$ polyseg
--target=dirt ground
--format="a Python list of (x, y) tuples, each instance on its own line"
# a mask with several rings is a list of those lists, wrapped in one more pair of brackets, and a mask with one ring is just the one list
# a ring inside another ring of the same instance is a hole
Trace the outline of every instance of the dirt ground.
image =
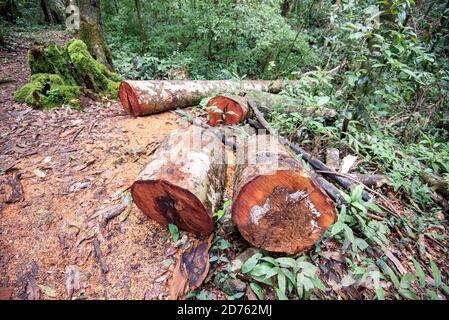
[[(30, 75), (26, 60), (27, 47), (32, 43), (26, 40), (12, 52), (0, 51), (0, 76), (14, 81), (0, 86), (0, 172), (4, 173), (0, 178), (5, 179), (18, 176), (23, 189), (23, 201), (7, 204), (0, 204), (0, 288), (12, 288), (12, 299), (167, 299), (167, 290), (173, 264), (167, 267), (162, 262), (176, 253), (167, 228), (151, 221), (134, 206), (127, 206), (119, 216), (104, 224), (104, 218), (116, 205), (127, 201), (128, 189), (158, 143), (173, 130), (181, 125), (176, 114), (166, 113), (143, 118), (132, 118), (125, 113), (119, 103), (106, 101), (92, 104), (82, 112), (63, 107), (46, 112), (34, 110), (27, 106), (13, 101), (14, 91), (29, 80)], [(96, 240), (100, 245), (100, 250), (105, 266), (101, 266), (94, 247)], [(52, 38), (63, 40), (57, 33)]]

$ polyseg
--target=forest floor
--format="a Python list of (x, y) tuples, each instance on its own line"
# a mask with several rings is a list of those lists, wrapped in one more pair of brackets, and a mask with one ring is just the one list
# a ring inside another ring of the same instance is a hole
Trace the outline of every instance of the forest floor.
[[(134, 206), (124, 209), (121, 215), (103, 225), (103, 215), (126, 199), (126, 192), (148, 159), (149, 155), (163, 138), (180, 125), (177, 121), (178, 116), (168, 113), (135, 119), (127, 115), (119, 103), (110, 101), (94, 102), (81, 113), (66, 107), (44, 112), (15, 102), (12, 95), (19, 87), (29, 81), (30, 73), (26, 58), (27, 49), (36, 41), (37, 35), (32, 34), (20, 39), (14, 51), (0, 51), (0, 74), (14, 81), (1, 85), (0, 106), (0, 171), (6, 172), (0, 179), (18, 177), (23, 190), (23, 201), (0, 205), (0, 288), (13, 288), (12, 298), (27, 299), (49, 298), (64, 299), (76, 298), (101, 299), (164, 299), (167, 295), (168, 284), (173, 266), (165, 267), (161, 262), (167, 258), (166, 252), (174, 253), (167, 228), (149, 220)], [(93, 243), (94, 239), (99, 242), (102, 254), (109, 271), (104, 273), (98, 261)], [(44, 36), (57, 42), (64, 42), (67, 36), (58, 32), (52, 32)]]
[[(68, 39), (63, 32), (53, 31), (44, 34), (21, 34), (12, 51), (0, 51), (0, 78), (10, 78), (12, 82), (0, 84), (0, 179), (2, 184), (6, 181), (19, 181), (23, 194), (17, 202), (8, 203), (0, 191), (0, 294), (3, 298), (22, 299), (167, 299), (176, 253), (194, 237), (181, 232), (180, 240), (173, 244), (168, 228), (148, 219), (129, 199), (129, 188), (159, 143), (171, 132), (186, 123), (177, 114), (170, 112), (135, 119), (125, 113), (119, 102), (106, 100), (98, 102), (84, 101), (87, 105), (82, 112), (65, 107), (46, 111), (34, 110), (28, 106), (14, 101), (13, 94), (19, 87), (29, 81), (30, 73), (26, 59), (27, 50), (36, 43), (44, 43), (51, 40), (62, 43)], [(404, 242), (402, 232), (394, 232), (389, 236), (395, 243), (403, 242), (399, 248), (393, 245), (386, 252), (376, 251), (372, 255), (384, 259), (401, 275), (415, 271), (410, 256), (434, 259), (447, 270), (447, 240), (436, 241), (419, 236), (419, 241), (426, 250), (419, 252), (413, 242)], [(340, 283), (348, 271), (344, 262), (348, 255), (333, 238), (325, 238), (320, 245), (321, 251), (313, 253), (324, 283)], [(329, 289), (316, 295), (323, 299), (372, 299), (375, 295), (373, 286), (368, 285), (355, 289), (351, 287)], [(231, 261), (240, 250), (248, 246), (240, 237), (227, 234), (221, 225), (217, 235), (233, 243), (231, 248), (213, 251)], [(209, 276), (205, 284), (212, 299), (227, 299), (226, 295), (214, 287)], [(396, 206), (396, 211), (407, 217), (408, 211), (389, 193)], [(383, 289), (388, 292), (393, 283), (381, 281)], [(108, 221), (108, 216), (116, 211), (121, 213)], [(265, 298), (276, 298), (271, 290)], [(227, 174), (232, 175), (232, 165)], [(225, 270), (222, 264), (217, 270)], [(229, 187), (226, 196), (230, 197)]]

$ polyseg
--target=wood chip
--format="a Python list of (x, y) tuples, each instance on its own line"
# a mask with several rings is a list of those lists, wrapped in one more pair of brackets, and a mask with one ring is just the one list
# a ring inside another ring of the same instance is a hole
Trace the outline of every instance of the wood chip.
[(15, 289), (11, 287), (8, 287), (4, 288), (0, 288), (0, 300), (10, 300), (12, 296), (14, 290)]
[(39, 169), (35, 169), (33, 172), (37, 177), (44, 178), (46, 177), (46, 173)]

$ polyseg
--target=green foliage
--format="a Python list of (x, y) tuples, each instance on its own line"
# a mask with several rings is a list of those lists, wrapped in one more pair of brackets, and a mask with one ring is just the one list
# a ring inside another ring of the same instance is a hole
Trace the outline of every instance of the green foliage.
[[(289, 295), (295, 291), (299, 298), (309, 298), (312, 290), (316, 289), (324, 291), (326, 288), (317, 275), (318, 268), (312, 264), (306, 261), (306, 257), (303, 256), (296, 259), (287, 257), (274, 258), (257, 253), (248, 259), (242, 266), (242, 272), (250, 275), (253, 279), (257, 281), (273, 287), (277, 295), (280, 300), (287, 300)], [(262, 293), (260, 285), (252, 284), (251, 288), (254, 290), (259, 299)]]
[(139, 53), (141, 48), (139, 31), (134, 3), (122, 4), (119, 16), (110, 4), (105, 15), (107, 35), (112, 48), (118, 69), (128, 77), (155, 78), (169, 77), (170, 69), (186, 68), (193, 79), (220, 79), (227, 78), (228, 71), (260, 78), (274, 78), (281, 74), (288, 75), (293, 71), (317, 61), (302, 34), (296, 35), (295, 29), (280, 14), (280, 0), (259, 1), (244, 0), (237, 3), (233, 0), (217, 1), (204, 0), (193, 2), (143, 2), (143, 15), (146, 25), (152, 25), (147, 30), (147, 36), (150, 42), (147, 54), (141, 57)]
[(180, 234), (177, 226), (173, 224), (170, 224), (168, 225), (170, 234), (173, 242), (177, 242), (179, 240)]

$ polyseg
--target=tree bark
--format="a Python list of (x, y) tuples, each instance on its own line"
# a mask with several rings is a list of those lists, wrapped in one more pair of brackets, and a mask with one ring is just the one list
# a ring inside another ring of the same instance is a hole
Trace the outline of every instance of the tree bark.
[(47, 0), (41, 0), (40, 2), (41, 8), (43, 12), (45, 21), (48, 24), (52, 24), (53, 22), (53, 18), (48, 4)]
[(80, 28), (79, 33), (80, 39), (84, 41), (87, 45), (89, 50), (93, 57), (105, 65), (112, 70), (113, 66), (112, 56), (111, 54), (104, 36), (102, 15), (101, 12), (101, 0), (79, 0), (80, 16)]
[(161, 145), (153, 156), (151, 160), (139, 175), (136, 182), (132, 185), (131, 192), (134, 202), (146, 215), (162, 224), (174, 224), (183, 230), (197, 234), (209, 234), (213, 232), (214, 226), (212, 215), (217, 210), (222, 198), (226, 173), (226, 155), (224, 146), (218, 138), (212, 133), (195, 125), (184, 129), (180, 129), (171, 134)]
[(239, 157), (235, 172), (234, 191), (232, 213), (233, 222), (237, 225), (242, 236), (251, 244), (269, 251), (295, 254), (312, 246), (335, 220), (337, 216), (335, 205), (306, 169), (281, 145), (275, 137), (265, 140), (269, 136), (259, 135), (249, 137), (244, 146), (243, 151), (248, 154)]
[(282, 5), (282, 16), (289, 18), (293, 10), (295, 4), (295, 0), (284, 0), (284, 1)]
[(5, 0), (0, 2), (0, 16), (2, 16), (7, 22), (15, 24), (16, 20), (16, 19), (19, 14), (17, 5), (15, 0)]
[(197, 105), (201, 100), (214, 92), (222, 92), (239, 93), (247, 91), (266, 91), (274, 93), (278, 92), (289, 84), (295, 84), (295, 81), (288, 82), (280, 80), (273, 81), (255, 80), (244, 80), (240, 81), (228, 80), (173, 80), (169, 81), (163, 80), (152, 80), (148, 81), (123, 81), (120, 86), (119, 92), (120, 100), (126, 112), (134, 116), (140, 116), (157, 113), (165, 111)]
[(135, 4), (137, 13), (137, 17), (139, 24), (139, 30), (141, 38), (142, 43), (142, 47), (141, 51), (142, 53), (146, 53), (148, 49), (148, 41), (145, 30), (144, 21), (142, 15), (142, 5), (140, 0), (135, 0)]
[(298, 112), (302, 117), (316, 117), (333, 118), (338, 114), (335, 110), (323, 107), (316, 106), (306, 107), (301, 100), (292, 98), (287, 96), (277, 95), (265, 92), (259, 92), (253, 91), (246, 93), (244, 97), (238, 96), (217, 96), (211, 99), (208, 103), (208, 112), (210, 121), (209, 123), (214, 126), (218, 124), (225, 123), (230, 125), (242, 122), (252, 116), (251, 108), (247, 105), (249, 100), (255, 101), (263, 114), (270, 114), (274, 109), (286, 113)]

